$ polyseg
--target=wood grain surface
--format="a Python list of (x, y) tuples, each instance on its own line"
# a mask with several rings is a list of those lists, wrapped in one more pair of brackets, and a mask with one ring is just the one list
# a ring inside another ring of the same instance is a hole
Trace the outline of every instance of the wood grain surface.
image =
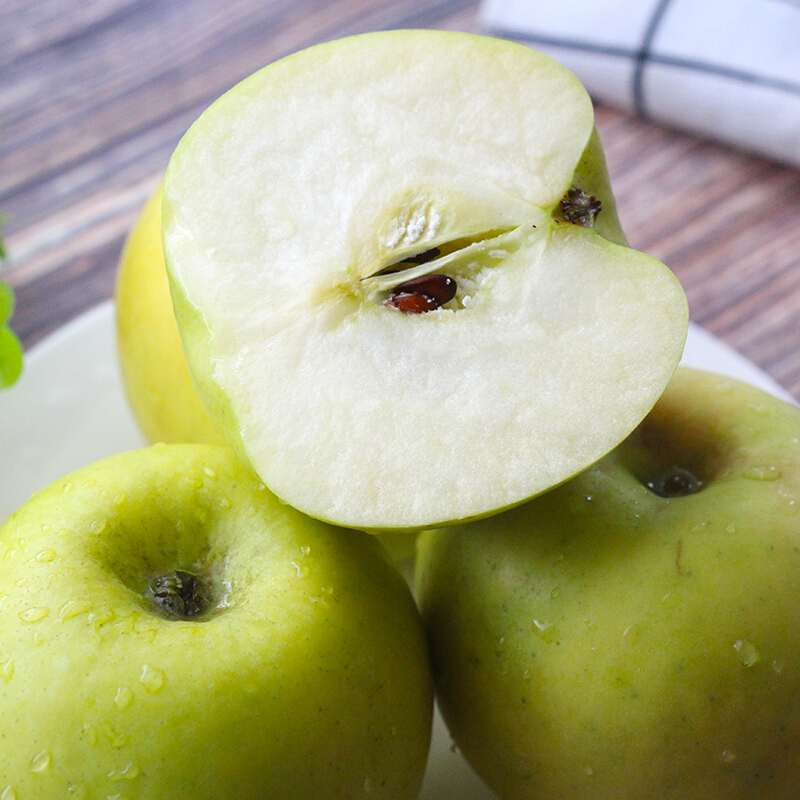
[[(18, 301), (13, 326), (27, 348), (85, 310), (112, 296), (117, 263), (126, 232), (162, 175), (179, 137), (207, 105), (245, 76), (273, 60), (314, 43), (370, 30), (417, 27), (480, 31), (479, 3), (469, 0), (63, 0), (1, 0), (0, 7), (0, 208), (8, 256), (0, 276), (14, 287)], [(600, 106), (596, 117), (623, 223), (632, 245), (669, 263), (687, 290), (693, 320), (746, 355), (800, 400), (800, 171)]]

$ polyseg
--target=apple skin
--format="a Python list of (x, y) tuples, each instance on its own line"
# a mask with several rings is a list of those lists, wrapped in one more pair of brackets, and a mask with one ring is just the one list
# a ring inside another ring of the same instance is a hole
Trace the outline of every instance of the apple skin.
[(160, 184), (144, 206), (126, 240), (119, 264), (115, 292), (118, 358), (124, 390), (134, 417), (148, 443), (179, 443), (192, 442), (222, 444), (223, 440), (196, 391), (187, 366), (173, 310), (161, 241), (161, 203), (162, 187)]
[[(625, 442), (582, 475), (517, 509), (471, 525), (422, 534), (418, 543), (417, 594), (431, 646), (438, 700), (455, 742), (476, 770), (501, 798), (564, 800), (791, 800), (800, 787), (800, 410), (748, 385), (681, 367), (649, 416)], [(644, 484), (677, 464), (703, 481), (699, 492), (671, 499), (658, 496)]]
[[(425, 767), (431, 730), (432, 687), (427, 648), (417, 610), (408, 586), (373, 536), (315, 522), (278, 501), (226, 448), (207, 445), (156, 445), (105, 459), (60, 480), (32, 498), (0, 528), (0, 740), (0, 793), (19, 798), (114, 797), (143, 800), (198, 800), (288, 798), (417, 797)], [(168, 618), (148, 595), (146, 577), (175, 569), (198, 570), (208, 576), (223, 602), (204, 618)]]

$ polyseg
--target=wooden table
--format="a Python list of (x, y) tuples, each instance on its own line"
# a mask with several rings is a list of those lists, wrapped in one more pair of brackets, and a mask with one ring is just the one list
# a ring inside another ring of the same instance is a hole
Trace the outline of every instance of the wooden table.
[[(0, 207), (9, 257), (0, 275), (16, 289), (18, 307), (12, 323), (27, 348), (92, 306), (112, 296), (117, 261), (126, 232), (159, 179), (180, 136), (207, 105), (237, 81), (271, 61), (315, 42), (376, 29), (415, 27), (480, 30), (476, 0), (80, 0), (4, 0), (0, 9), (0, 122)], [(624, 225), (631, 243), (668, 263), (686, 287), (693, 319), (740, 351), (800, 398), (800, 171), (601, 107), (597, 116)]]

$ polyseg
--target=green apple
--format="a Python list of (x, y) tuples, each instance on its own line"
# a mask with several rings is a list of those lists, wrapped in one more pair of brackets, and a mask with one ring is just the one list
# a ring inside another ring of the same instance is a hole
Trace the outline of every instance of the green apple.
[(374, 536), (317, 522), (279, 502), (228, 448), (209, 445), (157, 445), (108, 458), (62, 479), (32, 498), (0, 528), (0, 796), (4, 798), (127, 798), (131, 800), (247, 800), (372, 797), (409, 800), (417, 796), (426, 762), (431, 728), (432, 687), (427, 648), (417, 610), (408, 586)]
[(235, 87), (203, 114), (181, 141), (169, 163), (163, 197), (164, 248), (178, 323), (192, 374), (216, 424), (278, 497), (316, 518), (363, 529), (417, 529), (495, 513), (562, 482), (614, 448), (640, 421), (661, 394), (680, 358), (688, 325), (685, 295), (672, 273), (658, 261), (626, 247), (614, 208), (590, 99), (575, 77), (554, 61), (522, 44), (455, 32), (407, 30), (362, 35), (318, 45), (271, 64)]
[(169, 443), (194, 442), (220, 444), (224, 442), (196, 392), (187, 367), (173, 311), (161, 242), (161, 185), (144, 206), (126, 240), (120, 261), (115, 289), (118, 357), (124, 390), (134, 417), (147, 441)]
[(733, 380), (681, 368), (649, 416), (623, 444), (580, 476), (525, 505), (485, 521), (422, 535), (418, 547), (418, 598), (431, 645), (439, 703), (454, 740), (475, 769), (503, 799), (542, 798), (565, 800), (791, 800), (800, 786), (800, 411), (787, 403)]

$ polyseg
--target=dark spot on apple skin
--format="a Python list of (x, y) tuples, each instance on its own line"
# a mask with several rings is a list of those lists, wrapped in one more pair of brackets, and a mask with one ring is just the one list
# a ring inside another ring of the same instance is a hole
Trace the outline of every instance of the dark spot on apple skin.
[(440, 308), (455, 296), (457, 289), (456, 281), (451, 277), (440, 274), (428, 274), (405, 282), (394, 287), (383, 303), (406, 314), (414, 314), (425, 313)]
[(168, 616), (178, 619), (192, 619), (201, 616), (210, 606), (210, 592), (206, 581), (199, 575), (184, 570), (177, 570), (173, 572), (155, 577), (149, 585), (153, 600)]
[(688, 470), (676, 466), (661, 473), (646, 483), (647, 488), (657, 495), (664, 498), (679, 498), (695, 494), (703, 488), (703, 482)]

